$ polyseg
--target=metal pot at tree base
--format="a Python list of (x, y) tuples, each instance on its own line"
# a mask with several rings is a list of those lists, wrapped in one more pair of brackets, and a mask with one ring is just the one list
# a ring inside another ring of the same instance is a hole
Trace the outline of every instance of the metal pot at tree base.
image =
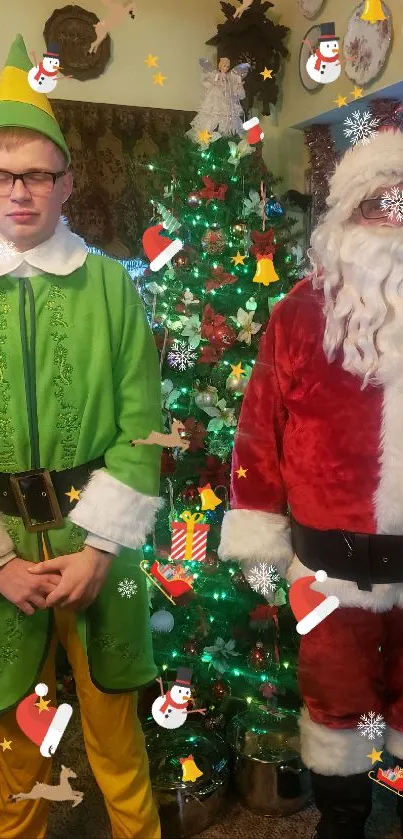
[(233, 718), (230, 728), (230, 739), (235, 759), (234, 782), (243, 804), (252, 811), (259, 814), (274, 817), (287, 817), (304, 808), (309, 802), (311, 795), (309, 772), (302, 762), (299, 752), (299, 739), (297, 719), (294, 714), (286, 715), (280, 719), (267, 712), (247, 711)]
[(200, 833), (218, 820), (225, 808), (229, 786), (229, 752), (225, 743), (219, 735), (205, 730), (202, 725), (190, 724), (186, 722), (180, 729), (168, 730), (151, 725), (145, 730), (146, 742), (150, 765), (150, 773), (154, 797), (158, 808), (163, 839), (182, 839)]

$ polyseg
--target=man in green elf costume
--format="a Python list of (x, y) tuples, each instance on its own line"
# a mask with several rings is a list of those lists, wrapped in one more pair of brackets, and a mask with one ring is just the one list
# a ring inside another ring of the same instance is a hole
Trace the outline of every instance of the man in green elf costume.
[[(161, 404), (158, 356), (140, 299), (123, 267), (106, 257), (88, 254), (86, 246), (61, 219), (61, 208), (73, 189), (69, 152), (46, 95), (31, 90), (26, 77), (31, 66), (22, 37), (17, 35), (0, 78), (0, 471), (0, 749), (0, 834), (3, 839), (44, 839), (48, 804), (42, 799), (12, 803), (9, 796), (32, 789), (34, 781), (50, 783), (51, 762), (16, 724), (17, 705), (41, 683), (48, 685), (50, 702), (55, 703), (54, 655), (57, 638), (64, 644), (74, 672), (87, 754), (108, 810), (114, 839), (159, 839), (159, 818), (152, 799), (144, 740), (136, 712), (137, 689), (153, 680), (157, 674), (153, 660), (145, 576), (139, 567), (142, 547), (160, 506), (159, 491), (160, 447), (129, 445), (161, 428)], [(46, 715), (50, 703), (41, 699), (33, 707), (38, 709), (38, 725), (49, 731)]]

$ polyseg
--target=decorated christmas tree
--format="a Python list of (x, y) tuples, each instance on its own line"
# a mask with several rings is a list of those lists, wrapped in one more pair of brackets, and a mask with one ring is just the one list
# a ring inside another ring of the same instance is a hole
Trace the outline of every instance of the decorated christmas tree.
[(252, 145), (238, 137), (211, 142), (177, 138), (172, 141), (170, 155), (149, 165), (151, 178), (155, 187), (150, 224), (143, 241), (151, 271), (136, 282), (144, 298), (160, 355), (166, 440), (157, 439), (163, 444), (161, 493), (167, 502), (159, 517), (153, 541), (146, 546), (143, 568), (149, 579), (151, 615), (156, 661), (166, 683), (174, 681), (178, 666), (192, 669), (192, 694), (196, 707), (207, 708), (206, 725), (221, 728), (230, 714), (252, 703), (274, 710), (298, 707), (295, 679), (296, 646), (294, 624), (287, 602), (286, 585), (271, 567), (257, 563), (246, 580), (237, 565), (219, 562), (216, 552), (223, 513), (228, 508), (231, 454), (243, 396), (272, 307), (299, 278), (292, 251), (294, 221), (288, 217), (276, 183), (262, 161), (260, 142)]

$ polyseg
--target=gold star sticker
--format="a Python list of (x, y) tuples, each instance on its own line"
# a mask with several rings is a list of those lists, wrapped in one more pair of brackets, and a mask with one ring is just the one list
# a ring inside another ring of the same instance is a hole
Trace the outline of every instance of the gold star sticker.
[(242, 255), (238, 250), (237, 254), (235, 256), (231, 257), (231, 261), (233, 262), (235, 266), (240, 265), (244, 265), (244, 262), (246, 258), (245, 254)]
[(245, 371), (242, 367), (240, 362), (238, 365), (231, 365), (232, 373), (232, 375), (234, 375), (239, 378), (245, 373)]
[(154, 84), (162, 86), (164, 85), (164, 81), (166, 80), (166, 77), (160, 72), (153, 76), (153, 80)]
[(337, 99), (333, 101), (338, 105), (339, 108), (347, 105), (347, 102), (346, 97), (342, 97), (340, 94)]
[(158, 67), (158, 56), (153, 56), (152, 54), (148, 54), (147, 58), (146, 58), (144, 63), (146, 64), (148, 68), (157, 67)]
[(237, 474), (239, 478), (246, 477), (246, 474), (248, 470), (243, 468), (244, 467), (240, 467), (236, 470), (236, 474)]
[(261, 74), (264, 80), (271, 79), (272, 79), (272, 76), (273, 70), (270, 70), (265, 67), (263, 72), (262, 70)]
[(370, 754), (366, 755), (372, 761), (372, 765), (378, 761), (382, 762), (382, 751), (378, 751), (373, 747), (372, 751)]
[(39, 709), (39, 713), (40, 713), (45, 710), (49, 711), (48, 705), (49, 705), (51, 700), (44, 700), (43, 697), (40, 697), (39, 702), (34, 705)]
[(198, 133), (198, 141), (208, 145), (210, 142), (212, 138), (212, 134), (206, 129), (205, 130)]
[(11, 745), (12, 741), (7, 741), (4, 737), (3, 742), (4, 743), (0, 743), (0, 747), (2, 748), (4, 754), (5, 750), (12, 750), (11, 747)]
[(356, 86), (352, 92), (352, 96), (353, 95), (355, 100), (362, 97), (363, 93), (363, 88), (360, 88)]
[(70, 491), (64, 494), (69, 498), (71, 503), (74, 501), (79, 501), (80, 499), (81, 490), (77, 490), (72, 486)]

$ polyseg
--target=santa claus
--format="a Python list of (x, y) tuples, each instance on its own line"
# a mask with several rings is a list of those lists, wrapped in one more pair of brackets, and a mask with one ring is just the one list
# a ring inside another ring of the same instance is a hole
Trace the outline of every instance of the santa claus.
[[(322, 569), (327, 572), (327, 581), (313, 585), (315, 591), (338, 597), (341, 605), (300, 640), (299, 683), (304, 703), (300, 724), (302, 759), (311, 770), (314, 795), (321, 816), (315, 835), (319, 839), (362, 839), (371, 807), (372, 783), (368, 773), (383, 747), (403, 766), (403, 216), (398, 205), (403, 193), (403, 135), (388, 130), (347, 152), (331, 177), (328, 211), (313, 234), (310, 257), (314, 270), (274, 308), (245, 397), (234, 447), (232, 478), (232, 509), (224, 516), (220, 558), (240, 561), (244, 568), (259, 561), (273, 564), (291, 582)], [(361, 715), (381, 714), (386, 724), (374, 739), (361, 736), (357, 727)], [(403, 800), (396, 797), (400, 817), (403, 821)], [(386, 192), (395, 202), (384, 201)]]

